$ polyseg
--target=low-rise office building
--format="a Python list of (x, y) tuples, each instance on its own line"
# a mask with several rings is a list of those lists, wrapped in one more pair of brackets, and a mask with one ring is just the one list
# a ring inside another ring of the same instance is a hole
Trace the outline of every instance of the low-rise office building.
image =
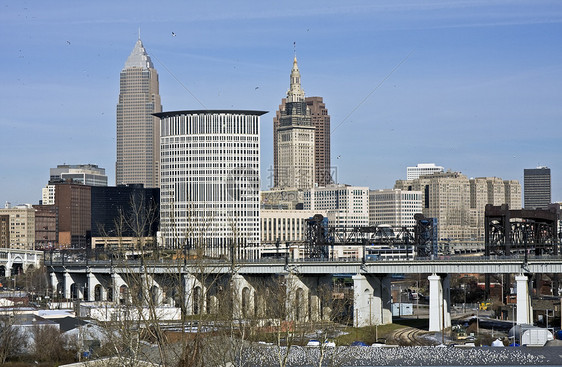
[(422, 195), (421, 191), (410, 191), (398, 189), (386, 189), (382, 190), (371, 190), (369, 193), (369, 226), (384, 225), (389, 225), (393, 227), (404, 227), (413, 228), (416, 223), (414, 215), (422, 212)]
[(369, 225), (369, 191), (368, 187), (362, 187), (339, 184), (335, 184), (324, 187), (315, 187), (304, 192), (304, 210), (326, 212), (330, 225), (340, 227), (360, 227)]
[(35, 250), (35, 209), (29, 204), (13, 206), (15, 207), (8, 206), (3, 209), (0, 209), (0, 220), (1, 224), (0, 247), (7, 248), (31, 250)]

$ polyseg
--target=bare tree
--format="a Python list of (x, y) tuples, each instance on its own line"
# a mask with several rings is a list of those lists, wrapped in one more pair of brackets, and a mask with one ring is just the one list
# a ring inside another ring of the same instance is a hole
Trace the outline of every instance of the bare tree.
[(43, 299), (48, 293), (49, 284), (47, 271), (44, 265), (37, 268), (31, 267), (27, 269), (25, 273), (19, 274), (15, 276), (17, 278), (16, 283), (22, 287), (26, 291), (28, 296), (30, 300), (36, 300)]
[(45, 325), (39, 324), (34, 326), (32, 331), (33, 335), (33, 357), (38, 361), (58, 362), (68, 359), (72, 353), (64, 349), (65, 344), (60, 332), (59, 329), (51, 325)]
[[(107, 341), (102, 353), (121, 357), (119, 361), (122, 365), (134, 365), (140, 361), (151, 361), (163, 366), (205, 366), (210, 356), (210, 344), (206, 340), (209, 334), (215, 337), (217, 333), (215, 329), (224, 325), (224, 309), (229, 303), (223, 292), (216, 289), (228, 289), (221, 283), (221, 277), (211, 275), (209, 264), (205, 261), (202, 243), (203, 239), (193, 238), (193, 227), (190, 219), (187, 233), (171, 232), (178, 236), (173, 242), (184, 246), (156, 250), (155, 246), (145, 246), (138, 240), (134, 250), (136, 261), (129, 261), (123, 255), (127, 251), (120, 251), (120, 257), (113, 260), (113, 264), (127, 285), (120, 297), (119, 310), (113, 320), (105, 324)], [(131, 198), (131, 214), (121, 212), (116, 222), (117, 232), (132, 231), (138, 239), (151, 227), (154, 208), (142, 206)], [(174, 331), (168, 330), (166, 323), (162, 321), (162, 304), (164, 300), (181, 312), (179, 323), (175, 323)], [(187, 283), (185, 269), (189, 263), (192, 270), (190, 276), (194, 281)], [(167, 271), (161, 272), (163, 262), (167, 265)]]
[[(335, 336), (335, 324), (325, 321), (326, 315), (317, 315), (320, 309), (333, 312), (333, 291), (329, 285), (315, 289), (314, 307), (300, 288), (286, 274), (252, 280), (251, 292), (234, 295), (233, 279), (237, 276), (240, 264), (236, 255), (244, 252), (244, 244), (238, 239), (241, 234), (234, 218), (228, 221), (231, 228), (230, 274), (215, 272), (216, 260), (205, 257), (205, 237), (201, 225), (195, 226), (188, 209), (187, 226), (181, 231), (172, 230), (175, 244), (168, 249), (145, 246), (141, 240), (150, 226), (153, 208), (132, 203), (132, 215), (121, 213), (116, 220), (116, 233), (125, 233), (125, 228), (139, 239), (131, 250), (135, 257), (134, 261), (127, 258), (125, 249), (120, 249), (117, 258), (112, 255), (114, 272), (120, 275), (127, 286), (113, 291), (118, 297), (112, 301), (120, 303), (112, 320), (105, 323), (106, 342), (99, 354), (115, 356), (111, 362), (123, 366), (134, 366), (142, 361), (149, 361), (164, 366), (198, 367), (209, 366), (244, 366), (273, 360), (280, 367), (287, 367), (293, 346), (304, 343), (305, 336), (316, 335), (321, 341), (316, 365), (336, 364), (334, 354), (326, 342)], [(176, 306), (180, 313), (179, 322), (174, 323), (173, 331), (162, 319), (162, 302)], [(264, 347), (259, 341), (271, 342), (272, 346)], [(209, 229), (210, 221), (208, 217), (204, 227)], [(167, 264), (167, 271), (163, 270), (162, 264)]]
[(0, 319), (0, 364), (6, 363), (7, 359), (14, 357), (22, 353), (25, 345), (26, 338), (21, 329), (14, 326), (14, 316), (5, 316)]

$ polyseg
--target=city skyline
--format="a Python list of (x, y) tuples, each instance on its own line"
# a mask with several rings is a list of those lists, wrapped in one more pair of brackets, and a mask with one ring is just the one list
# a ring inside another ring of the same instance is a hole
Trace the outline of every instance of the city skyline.
[(523, 169), (544, 165), (552, 169), (552, 201), (562, 201), (562, 157), (557, 147), (562, 109), (559, 98), (562, 81), (562, 53), (555, 37), (562, 31), (562, 5), (553, 1), (450, 2), (440, 1), (425, 4), (411, 1), (383, 2), (375, 4), (324, 2), (321, 8), (313, 4), (299, 5), (300, 13), (286, 12), (290, 4), (214, 3), (197, 4), (167, 3), (165, 11), (155, 13), (153, 7), (107, 2), (77, 5), (63, 0), (55, 7), (35, 1), (24, 4), (3, 4), (0, 27), (5, 36), (0, 41), (3, 50), (0, 128), (2, 132), (0, 175), (0, 203), (38, 203), (50, 166), (90, 162), (106, 169), (110, 183), (115, 181), (115, 113), (119, 92), (119, 74), (141, 27), (141, 39), (159, 74), (163, 111), (194, 109), (246, 109), (270, 111), (261, 118), (261, 189), (272, 187), (271, 170), (273, 163), (271, 122), (286, 87), (287, 67), (294, 55), (294, 41), (307, 96), (322, 96), (331, 114), (332, 166), (337, 168), (337, 182), (377, 189), (392, 188), (395, 180), (405, 178), (406, 167), (429, 161), (472, 177), (495, 176), (523, 181)]

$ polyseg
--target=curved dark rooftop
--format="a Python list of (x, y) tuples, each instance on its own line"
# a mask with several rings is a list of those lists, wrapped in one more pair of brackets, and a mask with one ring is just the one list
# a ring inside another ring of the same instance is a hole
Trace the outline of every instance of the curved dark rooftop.
[(181, 110), (179, 111), (170, 111), (155, 113), (153, 115), (160, 118), (164, 118), (172, 116), (188, 114), (194, 115), (201, 114), (241, 114), (262, 116), (270, 111), (246, 110)]

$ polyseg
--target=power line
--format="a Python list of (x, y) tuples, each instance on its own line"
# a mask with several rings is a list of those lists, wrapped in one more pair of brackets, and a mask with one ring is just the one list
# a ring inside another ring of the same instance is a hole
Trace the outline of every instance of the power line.
[(156, 56), (152, 55), (149, 55), (152, 57), (157, 60), (159, 64), (161, 64), (168, 73), (185, 89), (205, 110), (209, 110), (208, 109), (192, 92), (175, 76), (171, 71), (171, 70), (166, 67)]
[(389, 79), (396, 70), (406, 61), (407, 61), (413, 52), (413, 49), (409, 54), (396, 65), (378, 84), (370, 93), (368, 93), (366, 97), (354, 108), (351, 111), (331, 132), (330, 134), (333, 134), (337, 128), (339, 128), (363, 103), (365, 103), (368, 98), (383, 85), (385, 81)]

